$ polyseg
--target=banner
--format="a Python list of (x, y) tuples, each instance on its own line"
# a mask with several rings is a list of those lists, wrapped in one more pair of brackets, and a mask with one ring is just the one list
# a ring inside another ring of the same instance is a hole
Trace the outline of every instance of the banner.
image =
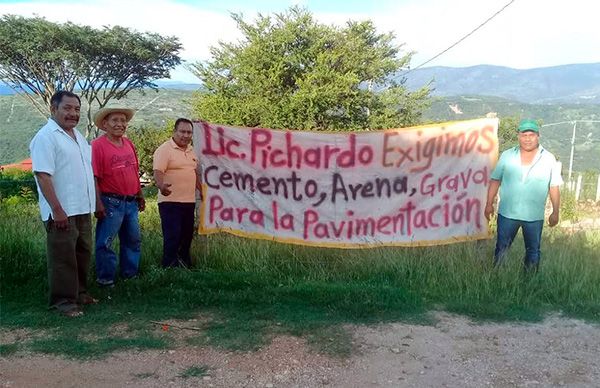
[(393, 130), (358, 132), (332, 132), (294, 131), (233, 127), (201, 122), (194, 122), (194, 144), (201, 161), (203, 185), (199, 232), (205, 234), (223, 231), (241, 236), (305, 245), (342, 248), (358, 248), (388, 246), (418, 246), (443, 244), (489, 237), (488, 225), (483, 214), (489, 177), (498, 155), (497, 118), (454, 122)]

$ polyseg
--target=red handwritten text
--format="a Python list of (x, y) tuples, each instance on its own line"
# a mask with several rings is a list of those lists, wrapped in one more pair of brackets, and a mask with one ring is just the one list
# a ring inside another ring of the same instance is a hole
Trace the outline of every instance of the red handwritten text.
[(364, 145), (357, 148), (355, 134), (351, 134), (347, 137), (348, 145), (344, 148), (327, 144), (319, 146), (304, 148), (300, 145), (293, 142), (294, 134), (290, 132), (285, 132), (285, 147), (276, 149), (272, 144), (272, 132), (265, 129), (252, 129), (250, 136), (250, 143), (251, 163), (260, 165), (264, 169), (271, 167), (279, 167), (300, 169), (306, 167), (318, 169), (327, 169), (333, 167), (349, 168), (359, 165), (368, 165), (373, 161), (374, 153), (372, 145)]
[(495, 143), (494, 134), (494, 128), (488, 126), (476, 131), (471, 131), (467, 136), (464, 132), (456, 133), (447, 133), (434, 137), (430, 137), (423, 143), (419, 140), (415, 142), (408, 143), (402, 142), (401, 138), (394, 142), (394, 138), (402, 133), (395, 132), (388, 132), (384, 134), (382, 166), (387, 167), (400, 167), (406, 164), (411, 164), (410, 172), (422, 172), (430, 167), (434, 158), (446, 155), (458, 157), (474, 152), (482, 154), (488, 154), (494, 150)]

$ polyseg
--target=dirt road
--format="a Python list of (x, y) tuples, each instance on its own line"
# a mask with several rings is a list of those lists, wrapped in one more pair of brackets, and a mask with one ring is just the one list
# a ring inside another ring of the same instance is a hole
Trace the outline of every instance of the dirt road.
[[(9, 387), (266, 387), (526, 387), (600, 387), (600, 327), (575, 320), (553, 317), (539, 324), (475, 324), (465, 318), (442, 313), (437, 315), (438, 322), (433, 326), (391, 324), (369, 327), (348, 327), (353, 333), (355, 351), (349, 359), (341, 360), (318, 354), (310, 349), (300, 337), (276, 337), (269, 346), (257, 352), (242, 353), (228, 352), (207, 347), (183, 347), (175, 349), (117, 353), (105, 359), (85, 362), (44, 355), (18, 354), (0, 360), (0, 387)], [(184, 372), (195, 365), (208, 368), (203, 376), (183, 377)]]

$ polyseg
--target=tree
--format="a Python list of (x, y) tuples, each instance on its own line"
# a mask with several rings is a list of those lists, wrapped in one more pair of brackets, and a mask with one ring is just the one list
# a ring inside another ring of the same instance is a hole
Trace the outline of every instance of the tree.
[(309, 12), (296, 6), (271, 18), (260, 14), (254, 24), (246, 23), (239, 14), (231, 14), (245, 38), (237, 43), (222, 43), (211, 48), (212, 60), (195, 64), (189, 67), (203, 82), (205, 90), (197, 94), (194, 103), (194, 110), (200, 118), (214, 122), (233, 125), (325, 130), (349, 130), (397, 127), (418, 123), (422, 112), (430, 100), (427, 86), (411, 94), (403, 85), (405, 80), (397, 77), (398, 72), (408, 66), (412, 52), (400, 56), (401, 46), (393, 45), (393, 34), (378, 34), (372, 22), (350, 22), (343, 28), (317, 23)]
[(139, 164), (139, 171), (141, 175), (147, 179), (153, 176), (153, 153), (159, 146), (171, 137), (173, 131), (174, 121), (170, 121), (163, 127), (158, 128), (145, 126), (139, 127), (129, 127), (127, 131), (127, 136), (134, 144), (136, 148)]
[(112, 99), (121, 99), (134, 89), (150, 88), (156, 90), (155, 79), (169, 78), (169, 71), (182, 62), (177, 52), (182, 48), (176, 37), (163, 37), (157, 34), (136, 32), (119, 26), (96, 29), (71, 23), (57, 24), (38, 17), (28, 18), (6, 14), (0, 20), (0, 79), (26, 98), (46, 117), (49, 112), (50, 98), (56, 90), (76, 91), (86, 103), (85, 109), (88, 120), (87, 137), (92, 132), (97, 136), (97, 129), (93, 131), (92, 110), (104, 107)]
[(502, 118), (499, 123), (498, 133), (499, 143), (499, 151), (501, 152), (518, 144), (518, 130), (517, 130), (520, 120), (519, 116), (507, 116)]

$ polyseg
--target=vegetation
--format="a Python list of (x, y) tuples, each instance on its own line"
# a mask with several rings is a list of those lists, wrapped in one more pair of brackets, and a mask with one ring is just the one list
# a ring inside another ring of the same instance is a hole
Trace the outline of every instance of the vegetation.
[(500, 121), (498, 131), (499, 151), (501, 152), (512, 147), (516, 146), (518, 143), (518, 134), (517, 130), (520, 120), (520, 118), (516, 116), (503, 117)]
[(139, 161), (140, 175), (147, 177), (153, 177), (153, 155), (155, 150), (163, 143), (169, 139), (173, 132), (174, 121), (170, 121), (167, 125), (162, 128), (157, 129), (153, 127), (146, 126), (138, 127), (133, 127), (127, 131), (127, 136), (135, 145)]
[[(195, 239), (192, 248), (195, 265), (193, 270), (163, 270), (159, 268), (162, 242), (156, 202), (149, 200), (147, 209), (141, 216), (143, 235), (141, 274), (139, 279), (120, 281), (114, 289), (91, 289), (92, 294), (102, 299), (100, 304), (88, 307), (83, 317), (72, 320), (46, 310), (45, 236), (35, 204), (21, 203), (17, 206), (0, 205), (0, 290), (2, 310), (1, 330), (18, 328), (40, 333), (19, 344), (4, 344), (1, 350), (6, 353), (29, 350), (78, 357), (98, 357), (119, 349), (169, 347), (188, 343), (205, 344), (236, 350), (257, 349), (278, 334), (305, 336), (318, 351), (344, 356), (352, 352), (350, 337), (342, 325), (398, 321), (432, 323), (431, 310), (442, 310), (466, 315), (479, 320), (505, 320), (536, 321), (553, 312), (600, 322), (600, 269), (597, 253), (600, 248), (600, 233), (591, 231), (568, 236), (555, 229), (544, 230), (543, 257), (540, 272), (531, 278), (522, 275), (522, 245), (518, 240), (509, 255), (507, 266), (497, 270), (491, 268), (493, 240), (426, 248), (387, 248), (351, 251), (293, 246), (219, 235)], [(186, 339), (151, 322), (182, 319), (182, 326), (201, 326), (201, 331), (186, 331)]]
[(210, 368), (205, 365), (202, 365), (198, 366), (193, 366), (188, 368), (183, 372), (179, 376), (183, 378), (196, 377), (202, 377), (208, 375), (209, 369)]
[[(497, 112), (500, 122), (499, 141), (500, 139), (501, 150), (517, 144), (516, 136), (512, 138), (518, 121), (523, 118), (533, 118), (540, 121), (542, 125), (554, 123), (562, 124), (542, 127), (540, 141), (544, 147), (550, 150), (563, 164), (563, 175), (566, 179), (571, 152), (571, 143), (574, 120), (598, 119), (598, 104), (559, 104), (555, 105), (543, 104), (536, 105), (523, 103), (498, 97), (484, 96), (454, 96), (434, 98), (430, 108), (424, 112), (424, 122), (438, 122), (469, 119), (483, 117), (489, 112)], [(600, 166), (597, 161), (600, 154), (600, 123), (578, 122), (575, 139), (573, 171), (582, 172), (587, 171), (600, 172)], [(458, 115), (451, 110), (449, 105), (458, 105), (463, 113)]]
[[(32, 109), (24, 99), (17, 95), (0, 96), (0, 147), (0, 164), (12, 163), (29, 157), (29, 144), (34, 135), (47, 122), (47, 117)], [(133, 91), (118, 102), (119, 106), (135, 109), (136, 113), (130, 124), (129, 129), (133, 131), (137, 128), (156, 129), (166, 128), (169, 123), (180, 117), (190, 117), (189, 101), (192, 96), (192, 92), (179, 90), (159, 89), (158, 93), (142, 93), (142, 91)], [(80, 121), (80, 128), (86, 127), (88, 122), (86, 117), (82, 117)], [(83, 100), (83, 109), (86, 109), (87, 104)], [(113, 100), (108, 106), (116, 105)]]
[(56, 24), (39, 17), (29, 18), (5, 14), (0, 20), (0, 80), (6, 82), (25, 98), (44, 116), (49, 113), (50, 99), (56, 90), (76, 90), (87, 103), (87, 137), (92, 131), (92, 109), (105, 107), (111, 99), (122, 99), (132, 90), (148, 88), (157, 89), (153, 81), (163, 78), (169, 78), (169, 71), (181, 63), (178, 53), (181, 47), (176, 37), (165, 37), (152, 33), (139, 33), (120, 26), (106, 27), (100, 30), (71, 23)]
[(410, 64), (411, 53), (401, 54), (401, 46), (393, 45), (393, 34), (378, 34), (372, 22), (348, 22), (345, 29), (317, 23), (309, 12), (295, 6), (286, 12), (272, 17), (260, 15), (254, 23), (245, 22), (240, 15), (232, 14), (244, 38), (238, 43), (222, 43), (212, 49), (212, 60), (190, 67), (202, 81), (206, 90), (198, 94), (195, 104), (195, 115), (208, 121), (240, 126), (324, 130), (348, 130), (394, 128), (419, 123), (422, 112), (429, 102), (429, 89), (425, 87), (411, 93), (403, 85), (404, 80), (392, 81), (393, 75)]
[(33, 202), (37, 200), (37, 188), (31, 171), (24, 171), (17, 169), (7, 169), (5, 170), (0, 170), (0, 201), (5, 200), (11, 197), (17, 197), (17, 201), (25, 200), (28, 202)]
[[(491, 111), (497, 112), (500, 119), (500, 129), (499, 134), (501, 150), (516, 144), (516, 138), (512, 138), (517, 121), (524, 117), (536, 117), (543, 123), (559, 122), (590, 117), (598, 111), (598, 105), (530, 105), (494, 97), (471, 96), (434, 99), (431, 107), (424, 111), (422, 119), (425, 123), (479, 118)], [(120, 105), (137, 109), (136, 115), (130, 124), (130, 132), (139, 129), (150, 136), (151, 130), (163, 130), (178, 117), (199, 117), (190, 111), (190, 105), (194, 95), (191, 91), (160, 89), (157, 94), (143, 94), (136, 90), (120, 101)], [(28, 145), (33, 136), (45, 122), (46, 118), (31, 110), (24, 100), (16, 96), (0, 96), (0, 117), (5, 119), (0, 119), (0, 164), (11, 163), (29, 157)], [(597, 156), (600, 152), (600, 124), (580, 123), (576, 133), (573, 170), (577, 172), (589, 171), (596, 174), (600, 171), (600, 167), (597, 162)], [(542, 129), (541, 142), (563, 162), (563, 173), (567, 174), (573, 125), (568, 123)], [(459, 103), (465, 114), (456, 116), (447, 105)], [(87, 124), (86, 118), (82, 118), (81, 127)], [(589, 178), (589, 185), (595, 185), (593, 178)]]
[[(522, 271), (523, 246), (517, 242), (510, 252), (506, 267), (491, 269), (492, 240), (425, 248), (384, 248), (350, 251), (294, 246), (220, 235), (194, 239), (192, 250), (195, 261), (193, 269), (159, 269), (162, 241), (156, 201), (150, 198), (140, 218), (143, 235), (141, 277), (119, 282), (113, 290), (91, 287), (91, 291), (102, 303), (86, 307), (85, 316), (73, 320), (47, 311), (45, 236), (31, 187), (21, 184), (31, 178), (3, 173), (0, 177), (0, 330), (23, 329), (32, 335), (24, 342), (0, 344), (0, 357), (25, 350), (76, 357), (99, 357), (120, 349), (149, 349), (176, 346), (182, 339), (155, 323), (168, 320), (193, 320), (202, 322), (183, 339), (187, 343), (217, 346), (240, 351), (256, 349), (278, 334), (305, 336), (317, 350), (343, 357), (352, 353), (352, 342), (343, 325), (401, 321), (429, 324), (433, 321), (432, 311), (443, 310), (482, 320), (536, 321), (553, 312), (600, 323), (600, 267), (597, 253), (600, 248), (600, 233), (591, 230), (569, 236), (555, 229), (544, 230), (543, 257), (540, 273), (526, 277)], [(245, 39), (238, 44), (224, 43), (213, 49), (213, 60), (193, 66), (207, 88), (194, 96), (195, 116), (211, 121), (249, 126), (327, 130), (370, 129), (398, 127), (429, 121), (456, 119), (447, 109), (449, 102), (439, 99), (420, 117), (430, 101), (427, 87), (410, 94), (404, 87), (402, 78), (395, 84), (392, 76), (409, 64), (411, 53), (399, 57), (401, 46), (394, 46), (392, 34), (378, 34), (370, 22), (349, 22), (344, 29), (316, 23), (308, 12), (294, 8), (273, 18), (260, 16), (252, 25), (233, 15)], [(136, 96), (131, 90), (144, 87), (157, 88), (152, 82), (178, 63), (178, 40), (151, 34), (138, 34), (119, 27), (96, 30), (71, 24), (57, 25), (38, 18), (5, 16), (0, 19), (0, 77), (26, 93), (22, 95), (40, 108), (40, 117), (32, 115), (14, 96), (0, 97), (1, 136), (0, 162), (11, 162), (26, 156), (29, 140), (45, 120), (48, 94), (58, 88), (81, 88), (88, 114), (82, 121), (89, 129), (92, 107), (106, 105), (109, 100)], [(139, 150), (142, 171), (150, 174), (152, 152), (171, 132), (170, 120), (182, 115), (182, 92), (161, 92), (151, 99), (128, 100), (124, 105), (139, 109), (128, 133)], [(556, 108), (516, 104), (491, 98), (465, 97), (464, 118), (479, 117), (496, 110), (501, 118), (500, 138), (503, 149), (511, 145), (515, 122), (523, 115), (558, 121)], [(45, 84), (30, 74), (22, 54), (36, 55), (30, 59), (51, 83)], [(180, 377), (201, 376), (209, 372), (205, 365), (188, 368)], [(595, 107), (576, 106), (561, 110), (565, 117), (573, 117)], [(564, 147), (566, 137), (562, 132), (549, 147)], [(75, 72), (58, 75), (52, 69), (63, 69), (67, 63)], [(115, 61), (122, 54), (114, 44), (122, 45), (131, 55)], [(22, 67), (25, 79), (9, 71)], [(102, 62), (109, 51), (115, 64)], [(585, 149), (593, 153), (596, 145), (592, 141)], [(157, 60), (156, 46), (164, 50)], [(99, 90), (85, 82), (103, 85)], [(119, 85), (118, 75), (128, 75)], [(136, 39), (142, 46), (129, 46)]]

